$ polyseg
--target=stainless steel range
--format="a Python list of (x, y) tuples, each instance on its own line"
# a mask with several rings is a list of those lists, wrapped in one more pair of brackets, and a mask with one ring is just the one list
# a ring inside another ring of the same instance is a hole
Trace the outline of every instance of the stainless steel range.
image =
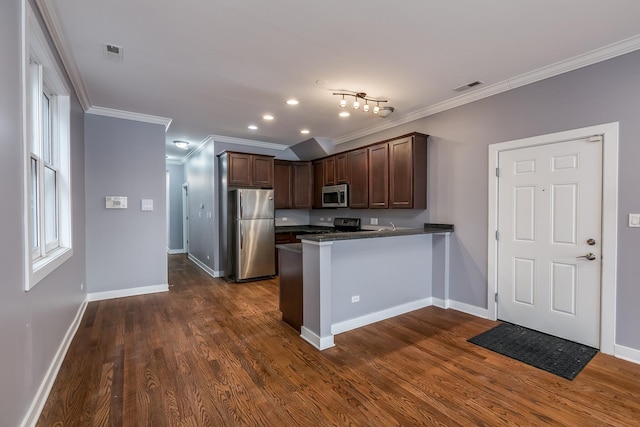
[(361, 218), (334, 218), (334, 228), (333, 232), (356, 232), (361, 231)]

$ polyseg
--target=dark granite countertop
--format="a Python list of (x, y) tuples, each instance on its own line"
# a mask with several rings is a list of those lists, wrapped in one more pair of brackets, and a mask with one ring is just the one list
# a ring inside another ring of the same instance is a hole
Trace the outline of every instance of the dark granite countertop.
[(333, 227), (326, 226), (306, 225), (295, 225), (291, 226), (275, 226), (275, 234), (284, 233), (290, 233), (303, 234), (307, 233), (311, 234), (316, 233), (325, 232), (333, 230)]
[(454, 231), (454, 226), (450, 224), (425, 224), (423, 228), (407, 229), (398, 229), (394, 230), (388, 229), (377, 231), (367, 231), (334, 233), (320, 234), (315, 235), (311, 234), (296, 236), (301, 239), (316, 242), (322, 242), (346, 240), (351, 240), (388, 237), (403, 236), (426, 234), (432, 234), (449, 233)]
[(290, 243), (288, 244), (280, 244), (276, 245), (276, 248), (281, 250), (285, 250), (291, 252), (298, 253), (302, 253), (302, 244), (300, 243)]

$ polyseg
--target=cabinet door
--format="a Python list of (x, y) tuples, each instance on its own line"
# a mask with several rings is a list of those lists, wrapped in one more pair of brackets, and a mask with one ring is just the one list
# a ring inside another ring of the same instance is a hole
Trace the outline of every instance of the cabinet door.
[(365, 148), (348, 152), (347, 161), (347, 167), (349, 186), (349, 208), (368, 208), (368, 150)]
[(409, 137), (394, 141), (389, 142), (389, 203), (391, 208), (413, 208), (413, 196), (414, 192), (413, 171), (413, 138)]
[(251, 186), (252, 184), (251, 174), (252, 170), (252, 156), (248, 154), (234, 153), (228, 153), (228, 186)]
[(388, 143), (371, 146), (368, 150), (369, 160), (369, 208), (389, 208), (389, 178)]
[(323, 181), (325, 186), (328, 185), (334, 185), (337, 183), (335, 177), (335, 157), (331, 157), (324, 160), (324, 179)]
[(347, 170), (347, 153), (342, 153), (344, 154), (339, 154), (335, 156), (335, 179), (338, 184), (348, 183)]
[(267, 188), (273, 188), (274, 167), (273, 158), (268, 156), (261, 156), (253, 155), (253, 176), (252, 185), (256, 187)]
[(312, 206), (313, 181), (311, 163), (307, 162), (296, 162), (292, 164), (292, 174), (293, 178), (291, 188), (292, 186), (292, 208), (297, 209), (310, 209)]
[(292, 193), (291, 189), (292, 177), (292, 170), (291, 165), (287, 162), (275, 160), (274, 163), (274, 201), (275, 209), (287, 209), (292, 207)]
[(313, 202), (312, 206), (314, 209), (318, 209), (322, 208), (322, 190), (324, 175), (324, 165), (322, 160), (319, 160), (312, 162), (313, 176)]

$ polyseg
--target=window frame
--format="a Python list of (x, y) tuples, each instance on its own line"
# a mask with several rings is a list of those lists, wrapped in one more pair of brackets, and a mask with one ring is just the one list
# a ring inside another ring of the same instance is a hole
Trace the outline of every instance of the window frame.
[[(45, 34), (44, 30), (37, 18), (32, 6), (27, 0), (23, 0), (22, 39), (23, 71), (22, 75), (23, 103), (22, 108), (23, 118), (24, 198), (23, 203), (25, 248), (24, 252), (25, 274), (24, 289), (28, 291), (73, 256), (72, 239), (70, 160), (70, 87)], [(48, 118), (44, 117), (44, 97), (48, 100)], [(43, 132), (45, 118), (49, 127)], [(46, 179), (53, 176), (53, 186)], [(54, 210), (46, 209), (53, 204)]]

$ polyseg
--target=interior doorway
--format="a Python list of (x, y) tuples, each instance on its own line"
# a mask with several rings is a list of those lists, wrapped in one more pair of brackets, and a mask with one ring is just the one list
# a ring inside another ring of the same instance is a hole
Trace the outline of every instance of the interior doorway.
[[(489, 210), (488, 310), (489, 318), (496, 320), (508, 312), (509, 305), (530, 313), (525, 316), (524, 326), (531, 327), (527, 322), (532, 321), (535, 329), (540, 329), (535, 322), (545, 323), (546, 319), (540, 319), (555, 310), (559, 316), (571, 317), (574, 309), (576, 279), (582, 266), (580, 256), (588, 254), (572, 254), (571, 263), (565, 253), (563, 262), (547, 258), (546, 249), (538, 249), (540, 260), (530, 254), (519, 254), (517, 246), (527, 246), (527, 236), (532, 237), (542, 228), (538, 240), (552, 241), (554, 223), (549, 223), (548, 233), (538, 220), (541, 215), (548, 219), (552, 214), (543, 203), (564, 203), (556, 220), (565, 220), (565, 226), (571, 226), (571, 215), (564, 215), (573, 202), (567, 200), (576, 189), (577, 181), (573, 179), (564, 184), (540, 183), (534, 180), (528, 183), (501, 182), (503, 174), (512, 176), (516, 167), (523, 176), (534, 167), (532, 161), (537, 155), (546, 168), (554, 168), (552, 157), (548, 155), (563, 147), (567, 153), (558, 156), (557, 166), (570, 167), (576, 161), (576, 147), (567, 143), (575, 141), (602, 143), (601, 158), (596, 160), (602, 167), (600, 180), (602, 198), (597, 201), (602, 213), (600, 245), (601, 263), (595, 276), (601, 285), (596, 293), (598, 302), (596, 345), (604, 353), (613, 354), (615, 343), (615, 319), (617, 224), (617, 177), (618, 123), (603, 125), (495, 144), (489, 147)], [(574, 251), (582, 248), (591, 237), (582, 238), (577, 231), (575, 239), (558, 227), (558, 240), (568, 240), (563, 246)], [(548, 284), (556, 279), (564, 281), (565, 285), (556, 290)], [(540, 294), (534, 285), (537, 278), (546, 288)], [(528, 308), (538, 303), (544, 300), (540, 312)], [(504, 207), (504, 198), (510, 198), (511, 208)], [(543, 196), (542, 188), (552, 192), (551, 197)], [(543, 204), (536, 212), (537, 201)], [(515, 324), (522, 320), (517, 313)], [(543, 268), (538, 270), (535, 264), (542, 264)], [(523, 154), (520, 159), (512, 153)], [(569, 243), (572, 238), (577, 244)], [(505, 320), (510, 320), (510, 313)]]

